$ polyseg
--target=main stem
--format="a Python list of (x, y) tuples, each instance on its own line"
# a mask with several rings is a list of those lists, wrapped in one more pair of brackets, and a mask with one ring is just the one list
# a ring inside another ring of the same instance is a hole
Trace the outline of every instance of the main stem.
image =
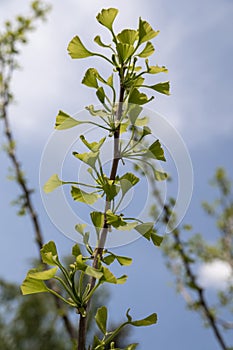
[[(99, 242), (94, 254), (93, 264), (91, 265), (95, 268), (98, 268), (98, 261), (100, 257), (102, 257), (103, 252), (106, 240), (109, 227), (108, 226), (106, 218), (106, 213), (110, 208), (110, 201), (106, 196), (105, 206), (104, 217), (104, 224), (100, 236)], [(113, 158), (110, 175), (110, 180), (115, 180), (116, 178), (117, 171), (120, 158), (120, 149), (119, 145), (120, 137), (120, 123), (116, 129), (114, 133), (114, 151)], [(86, 307), (86, 318), (80, 314), (79, 324), (78, 345), (78, 350), (85, 350), (87, 326), (87, 322), (88, 312), (90, 308), (91, 298)], [(125, 90), (122, 83), (122, 79), (120, 75), (121, 86), (120, 87), (119, 103), (116, 117), (116, 121), (120, 121), (122, 114), (122, 105), (124, 100), (124, 96)], [(91, 290), (94, 288), (96, 282), (96, 278), (92, 277), (90, 280)]]

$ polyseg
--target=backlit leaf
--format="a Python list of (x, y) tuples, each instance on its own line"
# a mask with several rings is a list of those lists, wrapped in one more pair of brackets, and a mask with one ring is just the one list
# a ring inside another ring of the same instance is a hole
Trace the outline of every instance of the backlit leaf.
[(99, 235), (99, 234), (104, 225), (104, 214), (101, 212), (93, 211), (95, 212), (91, 212), (90, 214), (92, 222), (96, 230), (98, 237)]
[(74, 156), (79, 159), (93, 168), (95, 167), (95, 164), (97, 159), (99, 155), (99, 151), (95, 152), (90, 152), (79, 154), (81, 153), (73, 152), (73, 154)]
[(154, 85), (148, 86), (144, 86), (146, 87), (163, 94), (170, 95), (170, 85), (169, 81), (161, 83), (159, 83)]
[(75, 119), (71, 117), (66, 113), (60, 110), (57, 116), (56, 117), (55, 129), (59, 130), (63, 130), (68, 129), (83, 123), (83, 122), (78, 121)]
[(104, 44), (100, 36), (98, 34), (94, 39), (94, 40), (99, 46), (107, 48), (112, 46), (110, 45)]
[(160, 236), (153, 232), (151, 234), (151, 239), (154, 245), (156, 246), (160, 246), (163, 240), (163, 237)]
[(95, 54), (86, 49), (82, 42), (78, 36), (75, 36), (70, 42), (67, 49), (70, 56), (74, 59), (79, 59), (88, 57), (93, 55)]
[(163, 73), (161, 72), (167, 73), (168, 71), (168, 69), (164, 66), (161, 67), (157, 65), (155, 66), (148, 66), (148, 73), (150, 74), (154, 74)]
[(129, 97), (129, 103), (135, 104), (142, 105), (148, 102), (149, 102), (147, 95), (143, 93), (139, 92), (140, 91), (136, 88), (134, 88)]
[(127, 61), (129, 57), (133, 54), (134, 50), (134, 46), (129, 44), (121, 43), (117, 43), (116, 46), (117, 51), (119, 56), (120, 62), (123, 63)]
[(97, 312), (95, 316), (95, 319), (97, 324), (99, 328), (103, 334), (106, 334), (107, 317), (107, 308), (105, 306), (101, 306), (103, 307), (98, 308)]
[(56, 189), (58, 187), (62, 185), (63, 183), (64, 182), (60, 180), (57, 174), (53, 174), (45, 184), (43, 188), (43, 189), (45, 193), (49, 193)]
[(111, 225), (116, 228), (120, 226), (123, 226), (127, 224), (123, 219), (122, 216), (114, 214), (113, 214), (111, 210), (108, 210), (106, 213), (107, 224)]
[(142, 58), (146, 58), (153, 54), (155, 50), (154, 47), (151, 42), (147, 42), (145, 47), (144, 48), (137, 56), (141, 57)]
[(42, 249), (40, 250), (42, 261), (46, 264), (54, 266), (57, 265), (58, 257), (57, 249), (55, 243), (52, 241), (49, 242), (43, 245)]
[(89, 68), (86, 72), (82, 81), (82, 85), (83, 84), (89, 87), (96, 88), (96, 89), (98, 88), (98, 84), (96, 76), (98, 74), (97, 70), (93, 68)]
[(120, 178), (120, 182), (122, 194), (123, 196), (134, 186), (139, 182), (139, 178), (132, 173), (126, 173)]
[(118, 10), (114, 8), (111, 8), (107, 9), (103, 9), (96, 17), (99, 23), (106, 27), (110, 30), (112, 30), (112, 26), (115, 19), (118, 13)]
[(43, 280), (41, 281), (48, 280), (54, 277), (57, 271), (58, 267), (56, 267), (48, 270), (38, 271), (35, 269), (30, 271), (27, 276), (34, 279), (39, 280)]
[(142, 43), (152, 39), (158, 35), (159, 33), (159, 31), (154, 31), (149, 23), (145, 21), (140, 18), (139, 21), (139, 43), (142, 44)]
[(103, 105), (105, 101), (105, 93), (103, 87), (99, 87), (97, 91), (96, 90), (96, 94), (99, 100)]
[(93, 142), (89, 143), (85, 138), (84, 135), (81, 135), (80, 138), (85, 145), (93, 152), (98, 152), (106, 139), (106, 137), (102, 138), (99, 142)]
[(128, 266), (132, 264), (132, 258), (121, 256), (117, 256), (117, 255), (115, 256), (120, 265), (124, 266)]
[(164, 152), (159, 141), (160, 140), (156, 140), (149, 148), (145, 155), (146, 156), (150, 158), (154, 158), (162, 161), (166, 161), (164, 154)]
[(26, 277), (21, 286), (21, 290), (23, 295), (33, 294), (36, 293), (47, 292), (49, 291), (47, 287), (43, 281), (34, 279), (29, 276), (29, 274), (36, 270), (34, 268), (33, 270), (29, 270), (29, 271)]
[(135, 229), (138, 232), (142, 235), (147, 239), (150, 240), (152, 231), (153, 229), (154, 223), (152, 222), (146, 222), (148, 223), (143, 223), (136, 226)]
[(153, 169), (155, 179), (158, 181), (162, 181), (167, 179), (167, 173), (159, 171), (155, 169)]
[(91, 205), (93, 204), (98, 200), (99, 196), (99, 195), (95, 193), (88, 193), (75, 186), (72, 186), (71, 189), (71, 194), (72, 198), (76, 201), (82, 202)]
[(133, 45), (135, 41), (136, 41), (138, 37), (138, 33), (137, 30), (125, 29), (122, 32), (117, 35), (118, 40), (122, 43), (126, 44)]
[(154, 313), (145, 318), (140, 320), (135, 321), (131, 321), (130, 324), (137, 327), (144, 326), (149, 326), (155, 324), (157, 321), (157, 317), (156, 313)]

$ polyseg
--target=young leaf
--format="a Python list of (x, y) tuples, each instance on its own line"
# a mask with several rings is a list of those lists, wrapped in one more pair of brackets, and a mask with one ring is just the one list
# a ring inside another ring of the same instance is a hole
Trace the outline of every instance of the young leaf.
[(125, 266), (130, 266), (132, 263), (132, 258), (121, 256), (115, 256), (115, 257), (119, 263), (120, 265)]
[(119, 57), (121, 63), (122, 63), (126, 62), (133, 53), (134, 51), (134, 46), (129, 44), (122, 43), (118, 43), (117, 42), (116, 47)]
[(83, 122), (78, 121), (71, 117), (66, 113), (60, 110), (57, 116), (56, 117), (55, 129), (59, 130), (63, 130), (68, 129), (83, 123)]
[(91, 205), (93, 204), (98, 200), (99, 196), (99, 195), (93, 192), (92, 193), (88, 193), (75, 186), (72, 186), (71, 189), (71, 194), (72, 198), (76, 201), (82, 202)]
[(122, 275), (121, 277), (117, 278), (117, 284), (122, 284), (126, 283), (128, 276), (126, 275)]
[(91, 212), (90, 214), (92, 222), (96, 230), (98, 237), (99, 235), (99, 234), (104, 225), (104, 214), (100, 212), (98, 212), (94, 211), (96, 212)]
[(148, 66), (148, 71), (146, 72), (150, 74), (154, 74), (163, 73), (161, 72), (167, 73), (168, 71), (168, 69), (164, 66), (160, 67), (157, 65), (155, 66)]
[(123, 350), (135, 350), (137, 348), (138, 344), (139, 343), (134, 343), (129, 345)]
[(166, 161), (164, 154), (164, 152), (159, 141), (160, 140), (156, 140), (149, 148), (145, 155), (146, 156), (150, 158), (154, 158), (162, 161)]
[(80, 245), (76, 244), (72, 247), (72, 255), (76, 257), (80, 255), (81, 255), (81, 251), (79, 246)]
[(113, 180), (110, 180), (106, 177), (105, 177), (103, 186), (102, 187), (103, 190), (107, 197), (110, 201), (114, 199), (115, 197), (119, 193), (120, 187), (118, 185), (117, 186)]
[(105, 95), (106, 97), (103, 87), (99, 87), (97, 91), (96, 90), (96, 94), (100, 102), (103, 104), (105, 103)]
[(157, 321), (157, 317), (156, 313), (154, 313), (145, 318), (141, 320), (133, 321), (130, 322), (131, 325), (138, 327), (145, 326), (149, 326), (155, 324)]
[(112, 26), (115, 19), (118, 13), (118, 10), (114, 8), (111, 8), (107, 9), (103, 9), (96, 17), (98, 22), (109, 29), (111, 32), (112, 30)]
[(120, 226), (123, 226), (127, 224), (123, 219), (122, 216), (114, 214), (113, 214), (111, 210), (108, 210), (106, 213), (107, 224), (111, 225), (116, 228)]
[(37, 280), (30, 277), (29, 274), (34, 271), (36, 270), (34, 268), (33, 270), (29, 270), (29, 271), (26, 277), (21, 286), (21, 291), (23, 295), (33, 294), (36, 293), (47, 292), (49, 291), (47, 287), (43, 281), (41, 280)]
[(54, 266), (57, 265), (58, 257), (58, 255), (55, 243), (52, 241), (49, 242), (43, 245), (42, 249), (40, 250), (42, 261), (46, 264)]
[(167, 82), (159, 83), (154, 85), (148, 86), (145, 85), (145, 87), (149, 88), (153, 90), (163, 94), (170, 95), (170, 85), (168, 81)]
[(75, 230), (83, 236), (84, 234), (84, 230), (87, 225), (85, 224), (77, 224), (76, 223)]
[(96, 88), (96, 89), (98, 88), (98, 84), (96, 76), (98, 73), (96, 69), (94, 68), (89, 68), (86, 72), (82, 81), (82, 85), (83, 84), (89, 87)]
[(138, 32), (137, 30), (125, 29), (122, 32), (117, 35), (117, 38), (121, 43), (126, 44), (133, 45), (136, 40), (137, 40), (138, 36)]
[(81, 153), (73, 152), (73, 154), (74, 156), (79, 159), (93, 168), (95, 167), (95, 164), (97, 159), (99, 155), (99, 154), (98, 150), (97, 152), (91, 152), (85, 153), (79, 154)]
[(146, 239), (150, 240), (152, 231), (153, 229), (154, 223), (152, 222), (147, 222), (149, 223), (144, 223), (140, 224), (135, 227), (135, 230), (145, 237)]
[(162, 237), (158, 235), (154, 232), (152, 232), (151, 235), (151, 239), (154, 245), (156, 246), (160, 246), (163, 240), (163, 237)]
[(95, 37), (94, 40), (99, 46), (107, 48), (111, 47), (111, 45), (104, 44), (103, 41), (102, 41), (100, 36), (99, 35)]
[(43, 188), (43, 189), (46, 194), (51, 192), (63, 184), (63, 181), (60, 180), (57, 174), (53, 174), (45, 184)]
[(105, 306), (101, 306), (103, 307), (98, 308), (97, 312), (95, 316), (95, 319), (98, 326), (102, 333), (105, 335), (107, 331), (106, 329), (107, 321), (107, 308)]
[(58, 267), (57, 267), (47, 270), (39, 271), (35, 269), (29, 271), (27, 276), (34, 279), (39, 280), (43, 280), (41, 281), (48, 280), (54, 277), (57, 271)]
[(149, 102), (147, 95), (143, 93), (139, 92), (140, 91), (136, 88), (134, 88), (131, 93), (129, 97), (129, 103), (135, 104), (142, 105)]
[(151, 42), (147, 42), (145, 47), (144, 48), (137, 56), (141, 57), (142, 58), (146, 58), (153, 54), (155, 50), (154, 47)]
[(87, 58), (85, 57), (93, 56), (94, 54), (85, 48), (85, 47), (78, 36), (75, 36), (70, 42), (67, 49), (69, 54), (71, 57), (71, 58), (76, 59)]
[(109, 255), (103, 258), (104, 263), (108, 265), (110, 265), (114, 262), (115, 258), (116, 258), (114, 254), (110, 253)]
[(104, 266), (102, 266), (102, 269), (103, 275), (101, 279), (101, 282), (105, 282), (110, 283), (117, 284), (117, 279), (109, 269)]
[(106, 137), (102, 138), (99, 142), (94, 142), (90, 143), (85, 139), (84, 135), (81, 135), (80, 138), (85, 145), (93, 152), (98, 152), (106, 139)]
[(159, 31), (154, 31), (149, 23), (145, 21), (140, 18), (139, 21), (139, 43), (142, 44), (142, 43), (150, 40), (157, 36), (159, 33)]
[(153, 169), (155, 179), (158, 181), (162, 181), (167, 179), (167, 173), (158, 171), (159, 170)]
[(142, 107), (137, 104), (133, 104), (129, 106), (128, 115), (129, 118), (132, 125), (134, 125), (141, 112), (143, 109)]
[(139, 182), (139, 178), (132, 173), (126, 173), (120, 178), (120, 182), (122, 194), (123, 196), (134, 186)]

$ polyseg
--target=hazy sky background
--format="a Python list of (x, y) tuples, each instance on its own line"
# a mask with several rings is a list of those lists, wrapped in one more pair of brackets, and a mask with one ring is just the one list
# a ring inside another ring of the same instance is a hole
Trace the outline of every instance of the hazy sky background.
[[(115, 28), (120, 31), (123, 27), (136, 28), (139, 16), (148, 21), (154, 29), (160, 29), (160, 34), (154, 41), (156, 51), (152, 62), (168, 66), (169, 75), (162, 78), (171, 80), (171, 97), (159, 95), (148, 107), (162, 113), (182, 135), (191, 155), (194, 171), (194, 189), (192, 201), (185, 220), (192, 223), (196, 231), (201, 232), (211, 240), (211, 233), (214, 226), (203, 214), (200, 208), (200, 202), (215, 197), (207, 184), (217, 166), (224, 166), (233, 178), (232, 160), (233, 102), (232, 94), (233, 12), (233, 2), (229, 0), (182, 1), (160, 0), (156, 1), (144, 0), (113, 1), (93, 0), (78, 1), (72, 0), (66, 1), (56, 0), (46, 23), (40, 23), (36, 32), (30, 34), (29, 44), (22, 49), (20, 63), (23, 68), (15, 74), (13, 87), (16, 103), (11, 109), (11, 120), (18, 145), (18, 152), (23, 162), (25, 171), (32, 187), (39, 188), (38, 177), (41, 153), (53, 129), (54, 120), (58, 110), (63, 109), (72, 115), (96, 101), (94, 93), (80, 83), (85, 71), (89, 67), (97, 66), (103, 73), (108, 73), (108, 69), (94, 59), (72, 61), (66, 51), (67, 44), (74, 35), (79, 34), (88, 48), (93, 49), (97, 46), (90, 41), (99, 33), (107, 42), (109, 34), (95, 21), (95, 16), (102, 8), (117, 7), (120, 11), (116, 21)], [(166, 270), (160, 252), (142, 239), (119, 249), (119, 254), (132, 256), (134, 260), (132, 267), (128, 268), (129, 281), (123, 286), (114, 287), (111, 309), (115, 319), (124, 315), (129, 306), (134, 317), (141, 317), (154, 311), (158, 313), (160, 323), (155, 327), (137, 329), (132, 341), (140, 341), (140, 349), (149, 349), (154, 341), (158, 350), (177, 349), (219, 349), (210, 331), (203, 329), (198, 316), (186, 311), (181, 296), (176, 295), (170, 284), (173, 279)], [(15, 209), (7, 204), (15, 198), (16, 186), (6, 180), (7, 169), (9, 164), (4, 154), (0, 152), (0, 188), (1, 196), (0, 209), (3, 230), (1, 236), (1, 275), (11, 280), (21, 283), (30, 264), (30, 259), (37, 254), (31, 233), (31, 225), (28, 219), (15, 217)], [(37, 191), (35, 199), (42, 221), (46, 241), (51, 239), (56, 240), (60, 252), (67, 255), (73, 243), (57, 231), (49, 220)], [(28, 10), (28, 0), (0, 0), (0, 22), (24, 12)], [(219, 278), (216, 283), (209, 284), (212, 289), (218, 286), (224, 269), (216, 269)], [(207, 281), (212, 275), (206, 270), (201, 275)]]

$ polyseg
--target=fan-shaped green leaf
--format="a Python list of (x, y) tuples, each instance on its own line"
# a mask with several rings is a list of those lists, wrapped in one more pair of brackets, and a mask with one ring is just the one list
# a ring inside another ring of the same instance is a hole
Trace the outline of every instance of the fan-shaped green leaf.
[(155, 50), (154, 47), (151, 42), (147, 42), (145, 47), (144, 48), (137, 56), (141, 57), (142, 58), (146, 58), (153, 54)]
[(54, 242), (52, 241), (49, 242), (43, 245), (42, 249), (40, 250), (42, 261), (46, 264), (54, 266), (57, 265), (58, 259), (58, 254), (56, 246)]
[(100, 36), (98, 34), (94, 39), (94, 40), (99, 46), (107, 48), (111, 47), (111, 46), (109, 43), (108, 45), (103, 43), (103, 42)]
[(95, 54), (86, 49), (82, 42), (78, 36), (75, 36), (70, 42), (67, 49), (70, 56), (74, 59), (79, 59), (88, 57), (93, 55)]
[(138, 32), (137, 30), (125, 29), (122, 32), (117, 35), (118, 40), (122, 43), (125, 44), (133, 45), (138, 38)]
[(96, 17), (99, 23), (106, 27), (110, 30), (112, 30), (112, 26), (115, 19), (118, 13), (118, 10), (114, 8), (111, 8), (107, 9), (103, 9)]
[(80, 138), (85, 145), (93, 152), (98, 152), (106, 139), (106, 137), (102, 138), (99, 142), (93, 142), (89, 143), (85, 138), (84, 135), (81, 135)]
[(45, 193), (49, 193), (56, 189), (58, 187), (62, 185), (63, 183), (64, 182), (60, 180), (57, 174), (55, 174), (51, 176), (45, 184), (43, 188), (43, 189)]
[(149, 326), (155, 324), (157, 321), (157, 317), (156, 313), (154, 313), (145, 318), (140, 320), (135, 321), (131, 321), (130, 324), (137, 327), (144, 326)]
[(76, 201), (82, 202), (91, 205), (93, 204), (98, 200), (99, 196), (99, 195), (95, 193), (88, 193), (75, 186), (72, 186), (71, 189), (71, 194), (72, 198)]
[(79, 154), (81, 153), (73, 152), (73, 154), (74, 156), (79, 159), (93, 168), (95, 167), (95, 164), (97, 159), (99, 155), (99, 151), (95, 152), (90, 152)]
[(129, 44), (122, 43), (118, 43), (117, 42), (116, 47), (119, 57), (121, 63), (122, 63), (126, 62), (133, 53), (134, 51), (134, 46)]
[(95, 318), (97, 325), (103, 334), (106, 334), (107, 330), (106, 331), (107, 321), (108, 314), (107, 312), (107, 308), (105, 306), (101, 306), (103, 307), (98, 308), (97, 313), (96, 312)]
[(142, 43), (150, 40), (157, 36), (159, 33), (159, 31), (154, 31), (149, 23), (145, 21), (140, 18), (139, 21), (139, 43), (142, 44)]
[(96, 69), (94, 68), (89, 68), (86, 72), (82, 81), (82, 84), (87, 85), (85, 86), (96, 88), (96, 89), (98, 88), (98, 84), (97, 79), (96, 77), (98, 73)]
[(55, 129), (60, 130), (68, 129), (83, 123), (83, 122), (77, 120), (71, 117), (66, 113), (60, 110), (57, 116), (56, 117)]
[(26, 277), (21, 286), (21, 290), (23, 295), (33, 294), (35, 293), (48, 292), (49, 290), (45, 284), (42, 280), (37, 280), (30, 277), (29, 274), (36, 270), (34, 268), (33, 270), (29, 270), (29, 271)]
[(160, 140), (156, 140), (149, 148), (145, 155), (146, 156), (150, 158), (154, 158), (162, 161), (166, 161), (164, 154), (164, 152), (159, 141)]
[(153, 169), (155, 179), (158, 181), (162, 181), (166, 179), (167, 179), (167, 173), (159, 171), (155, 169)]
[(134, 186), (139, 182), (139, 178), (132, 173), (125, 173), (120, 179), (120, 184), (123, 197), (133, 186)]

